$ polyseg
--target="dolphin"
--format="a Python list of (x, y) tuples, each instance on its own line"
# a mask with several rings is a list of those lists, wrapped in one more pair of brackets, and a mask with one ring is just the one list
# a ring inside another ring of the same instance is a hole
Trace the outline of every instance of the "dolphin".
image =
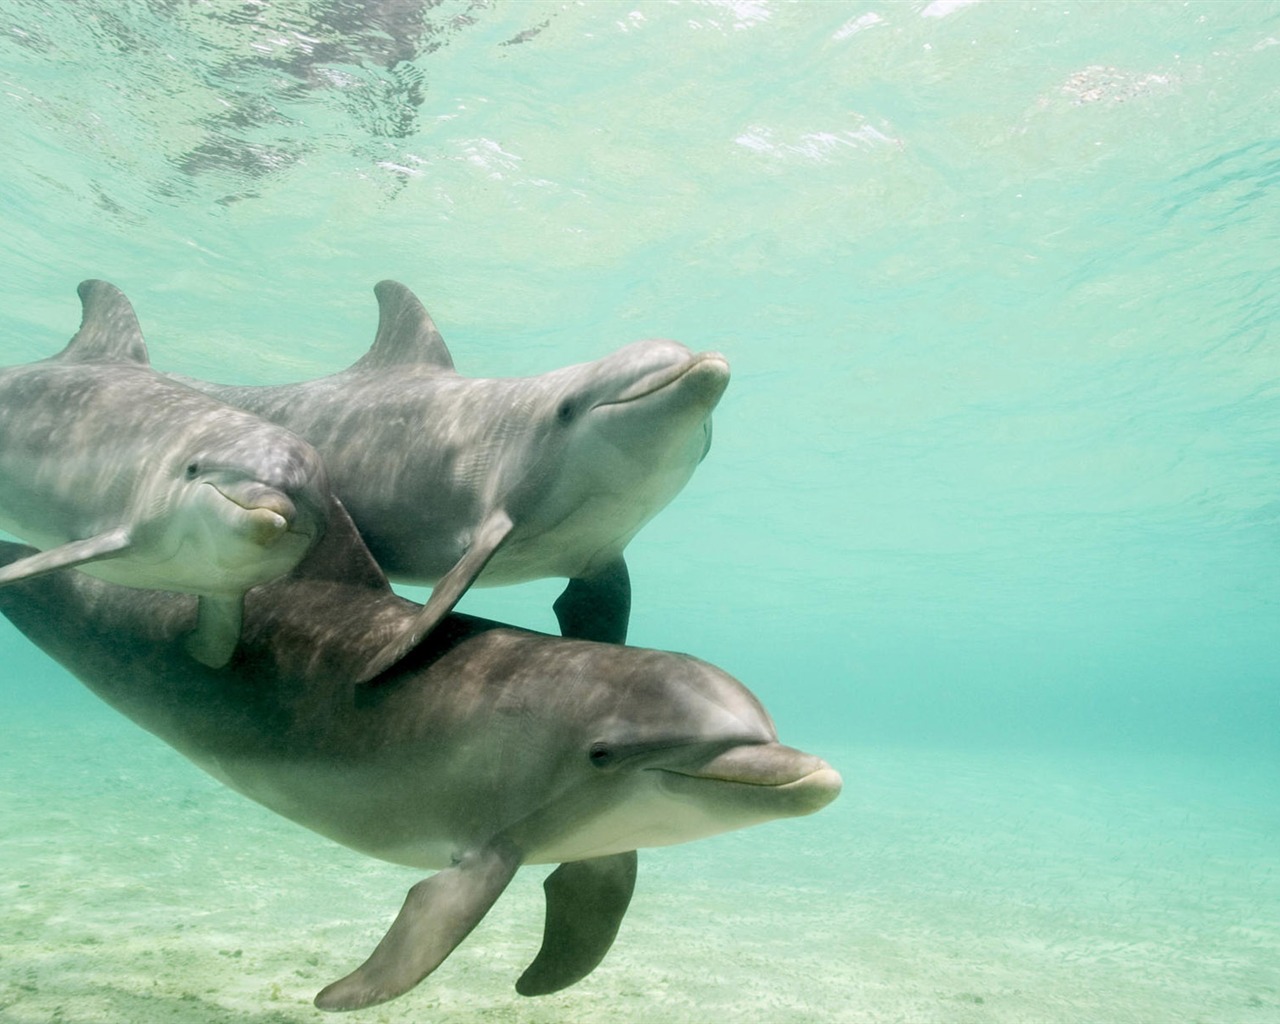
[(291, 432), (170, 380), (151, 369), (139, 324), (127, 297), (107, 282), (89, 280), (78, 286), (84, 313), (80, 329), (60, 354), (34, 363), (0, 369), (0, 529), (43, 549), (0, 570), (0, 586), (69, 566), (123, 585), (199, 594), (197, 625), (187, 642), (190, 654), (213, 667), (227, 662), (239, 636), (243, 592), (293, 569), (323, 532), (330, 501), (322, 460), (312, 446)]
[(676, 341), (639, 341), (596, 361), (525, 378), (470, 378), (459, 375), (437, 327), (411, 290), (386, 279), (375, 287), (381, 318), (372, 348), (350, 368), (329, 377), (283, 386), (229, 386), (177, 378), (213, 396), (292, 429), (316, 446), (326, 462), (334, 492), (347, 508), (375, 558), (392, 580), (435, 587), (414, 627), (375, 658), (362, 678), (368, 679), (389, 666), (439, 623), (471, 585), (503, 585), (547, 577), (570, 578), (554, 607), (563, 635), (615, 643), (625, 642), (630, 605), (630, 581), (622, 551), (631, 538), (680, 491), (710, 447), (712, 411), (728, 383), (728, 362), (717, 352), (694, 353)]
[[(216, 671), (184, 657), (180, 640), (189, 596), (127, 589), (79, 574), (55, 574), (0, 590), (0, 613), (110, 704), (231, 788), (317, 833), (375, 858), (437, 872), (413, 886), (388, 932), (362, 965), (315, 996), (321, 1010), (351, 1010), (384, 1002), (407, 992), (433, 971), (479, 922), (522, 864), (559, 864), (544, 882), (546, 905), (542, 948), (515, 986), (523, 996), (555, 992), (589, 975), (611, 946), (630, 900), (637, 870), (637, 848), (668, 845), (822, 808), (839, 794), (841, 777), (820, 758), (782, 745), (765, 709), (743, 685), (713, 665), (679, 654), (544, 635), (455, 613), (372, 686), (354, 683), (361, 665), (421, 607), (394, 594), (338, 506), (321, 541), (291, 575), (247, 593), (242, 641), (229, 665)], [(0, 541), (0, 562), (21, 557), (26, 549)]]

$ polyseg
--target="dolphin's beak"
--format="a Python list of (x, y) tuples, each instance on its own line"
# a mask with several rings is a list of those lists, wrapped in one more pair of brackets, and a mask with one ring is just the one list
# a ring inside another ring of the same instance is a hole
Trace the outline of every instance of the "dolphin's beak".
[(289, 497), (277, 489), (256, 481), (248, 481), (232, 484), (211, 484), (222, 496), (248, 513), (249, 533), (253, 542), (268, 547), (292, 529), (298, 519), (297, 508)]
[(598, 407), (624, 404), (642, 399), (658, 392), (691, 375), (690, 383), (700, 382), (708, 393), (707, 397), (709, 405), (717, 401), (728, 382), (729, 370), (727, 359), (720, 352), (702, 352), (673, 366), (665, 367), (642, 377), (611, 401), (602, 403)]
[(833, 801), (842, 789), (842, 778), (829, 764), (820, 758), (777, 743), (737, 744), (700, 762), (674, 768), (664, 766), (662, 770), (671, 775), (759, 789), (762, 796), (767, 792), (785, 798), (790, 814), (801, 815), (815, 812)]

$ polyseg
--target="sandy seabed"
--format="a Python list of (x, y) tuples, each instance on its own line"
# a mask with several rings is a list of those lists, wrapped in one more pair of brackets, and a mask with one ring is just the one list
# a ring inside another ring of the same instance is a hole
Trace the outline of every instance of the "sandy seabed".
[(468, 940), (421, 986), (394, 1002), (336, 1019), (311, 1007), (314, 992), (359, 964), (381, 938), (417, 873), (363, 858), (270, 814), (204, 776), (159, 742), (105, 710), (11, 715), (0, 754), (0, 1020), (8, 1024), (291, 1024), (339, 1019), (395, 1024), (426, 1021), (492, 1022), (1027, 1022), (1088, 1021), (1274, 1023), (1280, 1008), (1280, 764), (1255, 757), (1211, 761), (1089, 754), (980, 753), (903, 748), (814, 749), (842, 770), (847, 788), (838, 802), (812, 818), (779, 822), (681, 847), (643, 851), (636, 895), (611, 955), (585, 982), (550, 997), (524, 1000), (511, 987), (541, 941), (543, 867), (525, 870)]

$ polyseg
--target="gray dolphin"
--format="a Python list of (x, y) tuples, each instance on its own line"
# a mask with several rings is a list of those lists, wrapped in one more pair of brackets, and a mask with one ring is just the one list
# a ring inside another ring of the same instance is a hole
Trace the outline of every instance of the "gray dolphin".
[[(839, 794), (840, 778), (823, 760), (779, 744), (773, 724), (753, 694), (723, 671), (685, 655), (546, 636), (463, 615), (451, 614), (418, 648), (369, 687), (353, 681), (371, 653), (418, 614), (419, 606), (394, 595), (339, 507), (323, 539), (293, 574), (247, 594), (242, 642), (228, 667), (213, 671), (184, 658), (180, 641), (191, 599), (178, 594), (124, 589), (76, 573), (47, 576), (0, 590), (0, 612), (110, 704), (229, 786), (293, 821), (367, 855), (438, 872), (412, 887), (394, 923), (363, 966), (322, 990), (314, 1002), (324, 1010), (351, 1010), (393, 999), (422, 981), (468, 935), (523, 864), (559, 863), (545, 881), (546, 911), (542, 949), (515, 986), (524, 996), (549, 993), (575, 983), (596, 968), (613, 942), (635, 885), (636, 848), (676, 843), (822, 808)], [(0, 562), (23, 555), (19, 546), (0, 543)]]
[(292, 432), (169, 380), (152, 370), (135, 313), (123, 293), (104, 281), (85, 281), (78, 287), (84, 315), (79, 331), (60, 354), (32, 364), (0, 369), (0, 528), (44, 550), (0, 570), (0, 586), (72, 565), (100, 578), (133, 587), (154, 588), (200, 594), (198, 623), (188, 642), (190, 654), (211, 665), (226, 663), (239, 636), (242, 596), (247, 589), (292, 570), (322, 533), (329, 506), (328, 485), (318, 452)]
[(639, 529), (681, 490), (710, 446), (712, 411), (728, 383), (728, 362), (717, 352), (694, 353), (676, 341), (640, 341), (596, 361), (526, 378), (469, 378), (459, 375), (432, 319), (409, 289), (391, 280), (374, 287), (380, 308), (379, 328), (371, 350), (347, 370), (318, 380), (284, 386), (226, 386), (178, 378), (225, 401), (290, 428), (314, 444), (324, 457), (334, 492), (345, 504), (375, 558), (391, 579), (435, 587), (414, 627), (375, 658), (363, 679), (384, 670), (438, 623), (472, 584), (501, 585), (547, 577), (569, 577), (569, 584), (554, 606), (564, 635), (618, 643), (625, 641), (631, 590), (622, 550)]

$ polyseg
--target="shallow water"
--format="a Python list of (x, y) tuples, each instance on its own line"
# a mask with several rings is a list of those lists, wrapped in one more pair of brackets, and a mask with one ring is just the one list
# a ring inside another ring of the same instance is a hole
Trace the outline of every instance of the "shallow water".
[[(821, 814), (643, 855), (640, 886), (617, 945), (594, 976), (547, 1000), (522, 1000), (510, 989), (541, 935), (537, 873), (521, 878), (469, 940), (419, 990), (360, 1019), (627, 1020), (915, 1020), (1273, 1020), (1280, 1012), (1280, 654), (1280, 348), (1278, 344), (1280, 6), (1270, 3), (458, 3), (8, 3), (0, 9), (0, 364), (52, 355), (77, 327), (77, 281), (102, 276), (131, 297), (159, 369), (235, 382), (280, 382), (336, 371), (363, 353), (377, 324), (371, 285), (391, 276), (423, 297), (464, 374), (515, 376), (591, 359), (639, 337), (668, 336), (728, 355), (735, 376), (716, 414), (714, 447), (688, 487), (627, 549), (635, 591), (631, 642), (692, 652), (735, 673), (763, 699), (786, 742), (823, 754), (845, 774), (846, 793)], [(1, 621), (7, 714), (0, 784), (0, 1019), (16, 1021), (317, 1021), (309, 997), (368, 953), (415, 876), (332, 846), (228, 792), (85, 694), (76, 682)], [(549, 631), (555, 583), (471, 593), (464, 609)]]

